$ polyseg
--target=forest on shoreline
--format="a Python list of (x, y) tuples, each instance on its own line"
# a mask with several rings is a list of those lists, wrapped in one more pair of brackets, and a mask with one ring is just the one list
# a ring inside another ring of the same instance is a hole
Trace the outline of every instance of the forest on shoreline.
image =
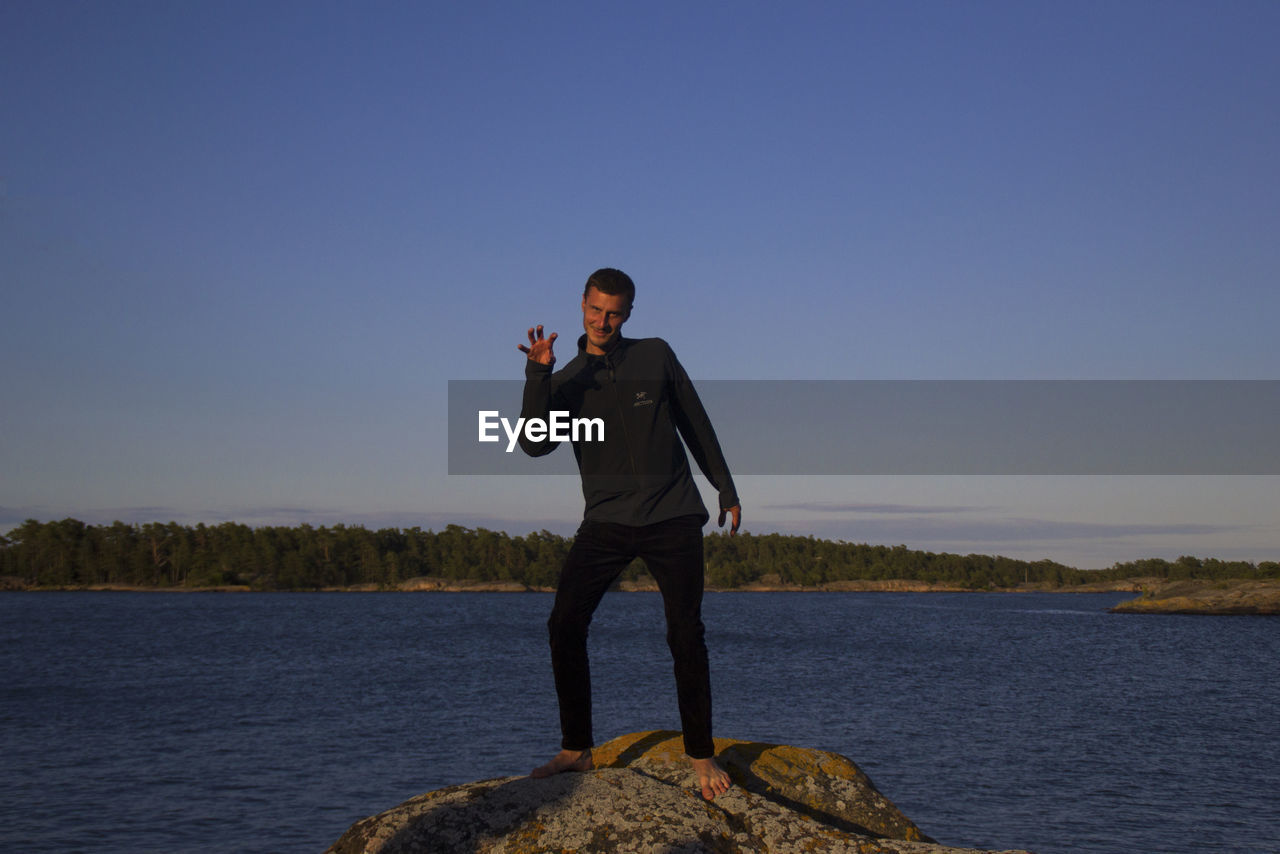
[[(508, 583), (536, 589), (553, 588), (572, 539), (545, 530), (520, 536), (484, 529), (449, 525), (440, 531), (388, 528), (372, 530), (359, 526), (252, 526), (229, 522), (214, 525), (166, 523), (92, 525), (73, 519), (46, 522), (27, 521), (0, 537), (0, 576), (8, 588), (57, 589), (99, 586), (202, 589), (234, 587), (266, 591), (350, 588), (395, 589), (410, 579), (428, 577), (459, 583)], [(729, 536), (719, 531), (705, 536), (707, 585), (717, 589), (738, 589), (761, 583), (813, 588), (842, 582), (899, 580), (974, 590), (1014, 588), (1023, 585), (1064, 588), (1142, 578), (1169, 580), (1280, 578), (1280, 564), (1181, 557), (1174, 561), (1155, 558), (1116, 564), (1107, 570), (1082, 570), (1047, 560), (1032, 562), (991, 555), (941, 553), (772, 533)], [(648, 575), (638, 560), (623, 573), (623, 581), (637, 581)]]

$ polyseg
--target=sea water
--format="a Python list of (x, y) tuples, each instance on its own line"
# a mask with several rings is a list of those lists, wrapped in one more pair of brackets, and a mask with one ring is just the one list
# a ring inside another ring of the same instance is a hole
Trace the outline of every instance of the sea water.
[[(559, 737), (544, 631), (552, 597), (540, 594), (294, 594), (12, 593), (0, 595), (0, 850), (31, 852), (320, 852), (356, 820), (443, 785), (526, 772), (555, 751)], [(704, 608), (711, 657), (717, 735), (818, 748), (848, 755), (926, 833), (949, 845), (1059, 852), (1280, 852), (1280, 621), (1274, 618), (1111, 615), (1115, 594), (708, 594)], [(590, 633), (597, 741), (632, 731), (679, 727), (658, 595), (613, 593), (606, 597)]]

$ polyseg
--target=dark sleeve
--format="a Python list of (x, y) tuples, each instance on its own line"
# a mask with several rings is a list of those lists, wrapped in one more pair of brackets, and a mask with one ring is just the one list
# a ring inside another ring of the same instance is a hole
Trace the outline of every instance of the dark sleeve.
[[(526, 364), (521, 416), (526, 421), (531, 418), (538, 418), (548, 422), (550, 417), (552, 394), (552, 366), (543, 364), (530, 359)], [(533, 441), (528, 438), (526, 431), (521, 430), (518, 439), (519, 445), (528, 456), (538, 457), (548, 454), (555, 450), (559, 443), (553, 442), (547, 437), (540, 441)]]
[(687, 374), (668, 345), (667, 349), (668, 375), (671, 389), (672, 409), (677, 428), (699, 468), (719, 494), (719, 509), (727, 509), (739, 504), (737, 493), (726, 461), (708, 415)]

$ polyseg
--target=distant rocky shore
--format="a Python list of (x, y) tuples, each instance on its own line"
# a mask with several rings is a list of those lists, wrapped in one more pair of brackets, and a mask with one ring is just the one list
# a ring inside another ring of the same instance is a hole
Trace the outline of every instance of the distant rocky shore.
[[(1081, 585), (1054, 585), (1034, 583), (1005, 588), (983, 588), (979, 590), (970, 587), (905, 579), (859, 580), (839, 581), (809, 586), (783, 583), (777, 576), (765, 576), (758, 581), (733, 588), (721, 588), (708, 584), (706, 590), (714, 592), (1053, 592), (1073, 593), (1126, 592), (1139, 593), (1156, 583), (1156, 579), (1125, 579)], [(554, 592), (555, 587), (527, 585), (516, 581), (491, 581), (422, 576), (405, 580), (391, 587), (369, 584), (321, 588), (325, 592), (499, 592), (503, 593)], [(183, 592), (249, 592), (251, 587), (243, 585), (200, 586), (144, 586), (121, 584), (72, 585), (54, 588), (29, 586), (19, 577), (0, 577), (0, 590), (59, 590)], [(657, 583), (647, 575), (639, 579), (619, 581), (618, 589), (627, 592), (658, 592)]]
[[(829, 583), (809, 586), (783, 583), (775, 576), (765, 576), (761, 580), (733, 588), (721, 588), (709, 584), (706, 589), (711, 592), (913, 592), (924, 593), (955, 592), (1059, 592), (1064, 593), (1141, 592), (1151, 579), (1127, 579), (1082, 585), (1053, 585), (1034, 583), (1005, 588), (974, 588), (949, 584), (900, 579), (834, 581)], [(372, 584), (320, 588), (320, 592), (439, 592), (443, 593), (476, 592), (496, 593), (555, 592), (555, 587), (529, 585), (515, 581), (492, 581), (423, 576), (408, 579), (390, 587)], [(19, 577), (0, 577), (0, 590), (23, 591), (38, 590), (144, 592), (249, 592), (252, 588), (246, 585), (192, 586), (143, 586), (105, 583), (56, 587), (34, 587), (24, 583)], [(658, 592), (658, 586), (652, 578), (644, 576), (639, 579), (619, 581), (617, 588), (625, 592)]]
[(734, 787), (711, 803), (701, 797), (677, 732), (655, 731), (624, 735), (594, 749), (595, 770), (538, 780), (526, 777), (499, 778), (445, 788), (421, 795), (378, 815), (356, 822), (326, 854), (521, 854), (552, 851), (575, 851), (584, 854), (631, 854), (635, 852), (751, 852), (781, 854), (818, 851), (854, 854), (976, 854), (977, 849), (947, 847), (930, 839), (892, 804), (851, 760), (837, 754), (795, 747), (716, 738), (717, 757), (733, 778)]
[(1110, 609), (1113, 613), (1146, 614), (1255, 615), (1280, 615), (1280, 580), (1187, 580), (1149, 584), (1144, 588), (1141, 597), (1123, 602)]
[[(760, 580), (732, 588), (721, 588), (708, 584), (706, 589), (711, 592), (978, 592), (970, 587), (905, 579), (847, 580), (809, 586), (783, 583), (778, 575), (765, 575)], [(405, 581), (397, 586), (398, 590), (412, 592), (555, 592), (553, 587), (532, 587), (516, 582), (492, 582), (459, 580), (434, 577), (421, 577)], [(988, 592), (1053, 592), (1076, 593), (1119, 592), (1139, 593), (1155, 580), (1151, 579), (1121, 579), (1090, 584), (1054, 586), (1042, 583), (1032, 583), (1010, 588), (982, 588)], [(638, 579), (619, 581), (618, 589), (625, 592), (658, 592), (657, 582), (648, 576), (642, 576)]]
[[(959, 586), (901, 579), (842, 581), (813, 586), (789, 585), (765, 575), (760, 581), (723, 591), (709, 584), (710, 592), (893, 592), (928, 593), (961, 592), (1040, 593), (1083, 593), (1120, 592), (1142, 594), (1109, 609), (1115, 614), (1167, 613), (1219, 615), (1280, 615), (1280, 579), (1259, 580), (1247, 579), (1167, 581), (1155, 578), (1133, 578), (1079, 585), (1026, 584), (1015, 587), (974, 589)], [(380, 591), (458, 593), (472, 592), (495, 593), (554, 592), (554, 588), (530, 586), (517, 581), (478, 581), (425, 576), (406, 580), (390, 588), (372, 584), (326, 588), (320, 592), (375, 592)], [(249, 586), (187, 587), (143, 587), (115, 584), (95, 584), (52, 589), (93, 591), (210, 593), (217, 592), (250, 592)], [(625, 592), (656, 592), (658, 588), (652, 578), (642, 577), (637, 580), (619, 582), (618, 589)], [(0, 591), (47, 590), (52, 588), (33, 588), (12, 577), (0, 577)]]

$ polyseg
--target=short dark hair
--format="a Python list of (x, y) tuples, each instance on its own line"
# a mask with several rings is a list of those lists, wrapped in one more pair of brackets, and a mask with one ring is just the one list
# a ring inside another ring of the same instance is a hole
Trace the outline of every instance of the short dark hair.
[(623, 295), (627, 298), (628, 310), (634, 302), (635, 294), (635, 286), (631, 278), (625, 273), (620, 270), (612, 268), (602, 268), (592, 273), (588, 279), (584, 288), (584, 299), (588, 294), (590, 289), (594, 287), (602, 293), (613, 296)]

